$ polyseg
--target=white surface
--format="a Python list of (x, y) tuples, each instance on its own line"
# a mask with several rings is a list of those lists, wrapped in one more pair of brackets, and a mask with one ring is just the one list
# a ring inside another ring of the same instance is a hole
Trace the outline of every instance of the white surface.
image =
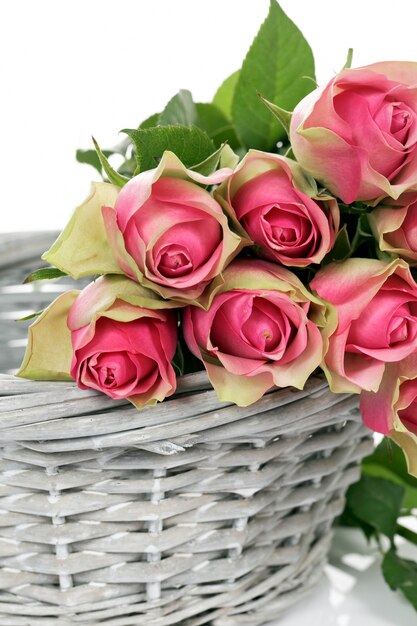
[[(323, 580), (315, 591), (304, 601), (302, 605), (291, 610), (280, 620), (273, 622), (268, 626), (415, 626), (417, 622), (417, 614), (399, 592), (392, 592), (383, 580), (378, 553), (367, 545), (359, 531), (348, 529), (338, 529), (332, 549), (330, 559), (331, 565), (327, 566)], [(403, 544), (406, 551), (405, 556), (417, 558), (417, 550), (409, 544)]]
[[(197, 101), (209, 101), (224, 78), (237, 69), (268, 10), (267, 0), (62, 0), (0, 0), (0, 66), (1, 88), (0, 141), (0, 170), (2, 174), (2, 205), (0, 213), (0, 231), (62, 228), (76, 205), (87, 195), (91, 178), (95, 178), (94, 169), (75, 162), (75, 149), (91, 147), (91, 134), (95, 136), (102, 147), (110, 147), (119, 141), (118, 131), (122, 128), (134, 127), (150, 114), (159, 111), (179, 88), (189, 88)], [(348, 46), (355, 49), (354, 62), (357, 66), (384, 59), (417, 59), (416, 28), (417, 9), (415, 0), (381, 0), (374, 2), (319, 0), (280, 0), (283, 8), (302, 30), (311, 44), (316, 57), (319, 82), (327, 81), (344, 63)]]

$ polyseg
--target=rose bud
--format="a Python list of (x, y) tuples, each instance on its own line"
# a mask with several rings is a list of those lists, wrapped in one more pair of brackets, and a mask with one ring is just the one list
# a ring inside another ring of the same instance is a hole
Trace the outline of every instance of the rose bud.
[(384, 196), (395, 198), (417, 182), (417, 63), (405, 62), (383, 62), (360, 68), (343, 70), (323, 88), (316, 89), (299, 103), (293, 113), (290, 130), (290, 138), (294, 154), (301, 166), (324, 185), (334, 195), (349, 203), (356, 201), (375, 201)]
[(399, 258), (388, 264), (374, 259), (352, 258), (342, 263), (332, 263), (317, 273), (310, 286), (320, 297), (334, 305), (338, 314), (338, 327), (329, 340), (329, 348), (325, 357), (323, 368), (328, 378), (331, 390), (335, 392), (360, 392), (361, 390), (378, 391), (387, 363), (400, 361), (414, 352), (417, 348), (417, 286), (411, 274), (409, 266)]
[(41, 257), (75, 278), (95, 274), (123, 274), (160, 294), (164, 298), (175, 298), (177, 302), (189, 302), (199, 297), (212, 279), (219, 274), (249, 241), (245, 241), (228, 227), (228, 219), (219, 204), (203, 186), (220, 184), (232, 173), (232, 168), (223, 168), (207, 176), (188, 170), (174, 154), (166, 151), (156, 169), (141, 172), (120, 189), (107, 183), (94, 184), (92, 195), (76, 211), (70, 222), (53, 246)]
[(407, 461), (409, 472), (416, 476), (417, 472), (417, 356), (413, 354), (398, 363), (388, 364), (379, 389), (376, 393), (365, 391), (361, 393), (360, 406), (362, 418), (367, 427), (377, 432), (390, 436), (404, 451)]
[(103, 207), (103, 218), (111, 246), (115, 250), (119, 265), (127, 275), (159, 293), (163, 298), (173, 298), (181, 302), (188, 302), (199, 297), (212, 279), (219, 274), (238, 253), (244, 245), (242, 238), (230, 230), (227, 217), (218, 203), (209, 192), (199, 185), (216, 184), (225, 180), (232, 170), (224, 168), (207, 177), (186, 169), (174, 154), (166, 152), (159, 166), (154, 170), (143, 172), (132, 179), (121, 189), (114, 207)]
[(238, 166), (230, 178), (222, 184), (215, 194), (219, 201), (223, 200), (225, 208), (238, 220), (254, 243), (259, 256), (289, 266), (305, 267), (313, 263), (320, 263), (333, 246), (339, 225), (339, 212), (337, 201), (329, 195), (319, 194), (314, 180), (306, 175), (295, 162), (282, 156), (250, 150)]
[[(288, 270), (275, 264), (255, 259), (237, 259), (225, 270), (222, 281), (218, 279), (211, 286), (209, 307), (207, 311), (195, 306), (189, 306), (184, 311), (183, 327), (185, 340), (192, 353), (203, 362), (211, 382), (220, 400), (233, 402), (241, 406), (246, 406), (256, 401), (269, 389), (275, 385), (281, 387), (290, 385), (302, 389), (307, 379), (322, 360), (327, 344), (327, 334), (334, 329), (328, 320), (329, 310), (322, 301), (310, 294), (296, 276)], [(323, 337), (318, 327), (323, 327)]]
[(99, 278), (80, 292), (74, 290), (61, 295), (47, 308), (29, 329), (29, 342), (25, 357), (18, 375), (22, 377), (40, 380), (75, 380), (81, 389), (92, 388), (103, 392), (114, 399), (128, 398), (137, 408), (156, 403), (175, 392), (176, 378), (171, 362), (175, 353), (177, 342), (177, 311), (169, 310), (173, 305), (162, 300), (153, 292), (124, 277), (112, 275)]
[(379, 244), (381, 251), (396, 255), (404, 259), (411, 265), (417, 265), (417, 191), (413, 190), (403, 194), (396, 200), (387, 198), (380, 203), (368, 216), (370, 226)]

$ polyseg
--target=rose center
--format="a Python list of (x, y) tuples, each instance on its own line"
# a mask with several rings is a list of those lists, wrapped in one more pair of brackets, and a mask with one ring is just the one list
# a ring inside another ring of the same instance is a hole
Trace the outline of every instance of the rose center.
[(391, 346), (397, 343), (407, 340), (408, 336), (408, 320), (400, 317), (394, 317), (391, 322), (388, 329), (389, 341)]
[(135, 379), (137, 372), (132, 362), (126, 353), (122, 352), (113, 352), (115, 353), (101, 354), (98, 356), (95, 364), (90, 364), (91, 369), (95, 371), (100, 386), (104, 388), (114, 388), (127, 383), (127, 382)]
[(408, 123), (410, 119), (410, 116), (408, 112), (399, 110), (401, 111), (395, 111), (392, 117), (391, 124), (391, 132), (396, 133), (404, 128)]
[(411, 112), (404, 103), (398, 102), (400, 103), (392, 103), (390, 126), (390, 131), (394, 138), (402, 144), (405, 145), (409, 139), (409, 136), (413, 121), (413, 117)]
[(174, 244), (165, 247), (160, 256), (158, 267), (159, 272), (163, 275), (169, 277), (182, 276), (192, 271), (194, 268), (187, 250), (182, 246)]
[(272, 322), (272, 320), (269, 321), (262, 319), (263, 315), (256, 312), (242, 327), (243, 334), (244, 334), (251, 345), (262, 352), (273, 348), (278, 342), (281, 337), (279, 330)]
[(276, 227), (272, 227), (272, 233), (275, 240), (281, 243), (294, 243), (297, 239), (297, 231), (293, 228), (287, 228), (278, 226)]
[(111, 386), (115, 381), (115, 375), (113, 371), (109, 368), (107, 367), (103, 367), (101, 368), (100, 369), (100, 377), (103, 381), (105, 386)]
[(264, 231), (267, 238), (270, 242), (279, 246), (293, 246), (297, 245), (308, 236), (308, 228), (303, 218), (298, 212), (298, 207), (285, 203), (280, 203), (269, 210), (263, 215), (262, 222)]
[(287, 329), (288, 321), (284, 320), (282, 313), (272, 305), (261, 298), (254, 298), (253, 302), (252, 311), (250, 315), (242, 326), (242, 333), (248, 343), (254, 348), (262, 352), (266, 352), (275, 351), (282, 341)]

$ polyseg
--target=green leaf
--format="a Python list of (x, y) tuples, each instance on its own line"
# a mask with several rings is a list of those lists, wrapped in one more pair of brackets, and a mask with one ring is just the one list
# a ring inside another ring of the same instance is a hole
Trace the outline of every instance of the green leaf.
[(384, 437), (380, 444), (375, 449), (372, 454), (365, 458), (363, 462), (363, 466), (365, 470), (370, 465), (378, 465), (388, 469), (402, 480), (403, 483), (417, 488), (417, 479), (408, 473), (404, 453), (400, 447), (388, 437)]
[(21, 318), (14, 320), (17, 322), (21, 322), (30, 320), (40, 316), (44, 311), (43, 308), (42, 310), (35, 312)]
[(234, 151), (228, 144), (224, 144), (219, 148), (220, 154), (220, 164), (219, 162), (220, 168), (227, 167), (233, 169), (237, 166), (241, 157), (239, 155), (239, 148)]
[(292, 111), (295, 105), (315, 87), (314, 59), (311, 49), (301, 32), (286, 15), (275, 0), (271, 0), (269, 14), (259, 31), (244, 61), (235, 89), (232, 106), (232, 116), (238, 136), (243, 144), (248, 148), (256, 148), (270, 151), (275, 148), (277, 141), (285, 140), (286, 134), (281, 125), (260, 102), (257, 93), (262, 93), (263, 97), (287, 111)]
[(373, 237), (373, 234), (369, 224), (368, 218), (368, 214), (367, 213), (363, 213), (359, 215), (358, 228), (358, 232), (361, 237), (365, 238), (369, 238)]
[(363, 215), (373, 209), (367, 206), (360, 202), (357, 202), (353, 204), (349, 205), (339, 202), (339, 206), (341, 213), (345, 214)]
[(401, 486), (405, 489), (405, 495), (403, 505), (406, 509), (417, 508), (417, 478), (409, 474), (407, 470), (407, 466), (404, 454), (401, 448), (386, 436), (370, 456), (366, 457), (362, 464), (362, 472), (369, 476), (384, 478)]
[(174, 125), (178, 124), (184, 126), (190, 127), (197, 124), (197, 110), (190, 91), (188, 90), (180, 90), (168, 103), (163, 111), (160, 115), (158, 121), (158, 125)]
[(129, 179), (126, 177), (120, 174), (115, 170), (111, 166), (103, 152), (101, 150), (96, 140), (92, 137), (93, 142), (100, 162), (110, 182), (119, 187), (123, 187), (127, 183)]
[(164, 110), (160, 115), (157, 124), (161, 126), (172, 125), (180, 125), (188, 127), (196, 126), (202, 129), (213, 140), (215, 147), (220, 147), (223, 143), (228, 142), (232, 147), (236, 147), (238, 144), (237, 136), (230, 121), (218, 107), (210, 103), (194, 103), (191, 92), (187, 90), (180, 90), (168, 103)]
[(376, 464), (368, 463), (362, 466), (362, 470), (364, 475), (378, 478), (382, 478), (398, 485), (399, 485), (405, 489), (405, 494), (403, 504), (404, 509), (410, 509), (417, 508), (417, 486), (413, 487), (409, 485), (393, 471), (388, 467)]
[(342, 260), (346, 259), (350, 252), (351, 246), (346, 224), (345, 223), (337, 235), (334, 246), (331, 252), (332, 256), (334, 260)]
[[(417, 533), (406, 526), (402, 525), (404, 524), (399, 523), (397, 527), (396, 534), (404, 538), (408, 541), (417, 545)], [(414, 515), (414, 520), (415, 522), (416, 518)]]
[(288, 136), (289, 134), (290, 126), (292, 114), (291, 112), (287, 111), (264, 98), (261, 94), (258, 93), (258, 96), (263, 103), (271, 112), (280, 123), (285, 131)]
[(349, 527), (360, 528), (363, 532), (368, 540), (376, 533), (373, 527), (360, 519), (356, 516), (348, 505), (347, 505), (338, 520), (339, 525)]
[(394, 536), (397, 526), (397, 518), (399, 517), (404, 497), (404, 490), (401, 486), (381, 478), (377, 478), (369, 476), (362, 476), (360, 480), (349, 488), (347, 494), (347, 503), (355, 516), (392, 540)]
[(136, 152), (136, 157), (140, 171), (148, 170), (156, 167), (165, 150), (173, 151), (186, 167), (190, 168), (204, 161), (215, 152), (215, 147), (212, 141), (205, 132), (196, 127), (172, 126), (159, 126), (154, 128), (144, 129), (126, 129), (122, 131), (128, 135), (132, 140), (135, 146)]
[(344, 224), (337, 234), (334, 245), (332, 249), (325, 257), (323, 261), (323, 265), (329, 263), (333, 261), (342, 261), (350, 256), (351, 249), (351, 245), (349, 235), (347, 230), (347, 226), (348, 225)]
[(230, 121), (218, 107), (210, 103), (196, 103), (197, 119), (197, 125), (208, 134), (208, 135), (213, 141), (216, 147), (220, 147), (223, 143), (228, 143), (232, 148), (236, 148), (239, 144), (237, 136), (232, 124)]
[(180, 342), (178, 342), (177, 345), (176, 351), (173, 359), (172, 362), (173, 367), (177, 376), (182, 376), (184, 373), (184, 356), (182, 348)]
[[(83, 163), (88, 164), (95, 168), (102, 177), (102, 168), (100, 160), (95, 150), (84, 150), (78, 149), (76, 152), (76, 159), (79, 163)], [(113, 152), (109, 150), (104, 150), (103, 153), (106, 157), (110, 156)]]
[(350, 69), (352, 64), (353, 56), (353, 48), (349, 48), (348, 50), (347, 57), (346, 61), (342, 69)]
[[(88, 149), (90, 150), (82, 150), (80, 149), (76, 151), (76, 160), (81, 163), (85, 163), (90, 165), (95, 168), (102, 178), (103, 176), (103, 168), (96, 150)], [(102, 154), (107, 158), (115, 153), (124, 156), (125, 158), (127, 149), (130, 144), (129, 138), (125, 138), (122, 142), (119, 143), (111, 149), (106, 150), (102, 150)], [(127, 161), (119, 169), (127, 169), (126, 165)]]
[(390, 262), (397, 257), (395, 253), (390, 253), (385, 251), (381, 251), (377, 242), (375, 240), (375, 249), (376, 257), (380, 260), (386, 263)]
[(191, 169), (205, 176), (209, 175), (215, 171), (219, 165), (222, 167), (229, 167), (233, 169), (238, 163), (239, 158), (233, 151), (228, 144), (222, 144), (215, 152), (202, 162), (192, 167)]
[(139, 126), (140, 129), (145, 129), (154, 127), (158, 125), (158, 122), (161, 114), (159, 113), (155, 113), (150, 116), (143, 121)]
[(353, 237), (351, 247), (351, 256), (355, 253), (362, 244), (369, 240), (374, 241), (374, 237), (369, 225), (368, 216), (366, 213), (361, 213), (357, 222), (357, 226), (356, 231)]
[(385, 554), (382, 565), (382, 572), (387, 583), (392, 590), (401, 590), (404, 595), (416, 611), (417, 609), (417, 562), (400, 557), (393, 549)]
[(211, 155), (206, 159), (200, 163), (192, 167), (191, 169), (205, 176), (207, 176), (214, 172), (217, 168), (219, 164), (221, 154), (223, 147), (220, 147)]
[(233, 118), (232, 117), (232, 104), (235, 90), (240, 74), (240, 70), (237, 70), (226, 79), (225, 80), (218, 89), (213, 99), (213, 104), (217, 106), (220, 111), (229, 119)]
[(23, 284), (26, 284), (41, 280), (47, 280), (59, 278), (68, 275), (68, 274), (55, 267), (44, 267), (46, 268), (41, 268), (33, 272), (24, 279)]

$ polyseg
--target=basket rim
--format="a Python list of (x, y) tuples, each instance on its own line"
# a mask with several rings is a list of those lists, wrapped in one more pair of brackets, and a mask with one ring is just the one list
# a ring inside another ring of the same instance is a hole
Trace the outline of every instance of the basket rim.
[[(63, 447), (59, 442), (65, 439), (71, 443), (70, 450), (85, 450), (88, 439), (91, 447), (97, 447), (98, 441), (106, 447), (126, 442), (127, 434), (131, 434), (136, 446), (144, 446), (151, 442), (162, 441), (166, 438), (182, 442), (193, 436), (193, 442), (202, 438), (202, 433), (224, 432), (236, 434), (240, 424), (240, 437), (246, 436), (245, 428), (251, 428), (252, 438), (258, 433), (265, 437), (275, 429), (279, 409), (279, 423), (294, 424), (309, 428), (317, 422), (321, 424), (337, 423), (345, 419), (358, 419), (352, 412), (353, 403), (350, 394), (331, 394), (323, 373), (310, 375), (303, 389), (273, 387), (258, 401), (246, 407), (240, 407), (230, 401), (220, 401), (210, 382), (206, 370), (193, 373), (177, 377), (177, 391), (162, 403), (138, 410), (126, 399), (115, 401), (97, 390), (80, 390), (74, 381), (32, 381), (0, 373), (0, 432), (4, 442), (55, 442), (53, 449), (62, 451)], [(54, 230), (34, 232), (0, 234), (0, 243), (5, 242), (0, 259), (0, 271), (7, 271), (9, 252), (16, 259), (27, 262), (39, 255), (41, 247), (52, 243), (57, 234)], [(342, 417), (334, 415), (340, 411)]]
[[(145, 407), (139, 411), (127, 401), (115, 401), (100, 392), (80, 390), (74, 383), (28, 381), (0, 374), (0, 431), (3, 442), (40, 442), (42, 448), (57, 451), (116, 446), (129, 444), (142, 447), (157, 441), (174, 440), (192, 446), (207, 433), (222, 432), (241, 437), (266, 437), (278, 428), (283, 431), (314, 428), (358, 419), (355, 408), (357, 398), (349, 394), (332, 394), (323, 376), (310, 377), (302, 391), (291, 387), (273, 389), (256, 402), (246, 407), (240, 407), (230, 402), (219, 401), (214, 390), (209, 387), (205, 371), (183, 377), (177, 393), (156, 406)], [(34, 444), (32, 450), (40, 447)]]

